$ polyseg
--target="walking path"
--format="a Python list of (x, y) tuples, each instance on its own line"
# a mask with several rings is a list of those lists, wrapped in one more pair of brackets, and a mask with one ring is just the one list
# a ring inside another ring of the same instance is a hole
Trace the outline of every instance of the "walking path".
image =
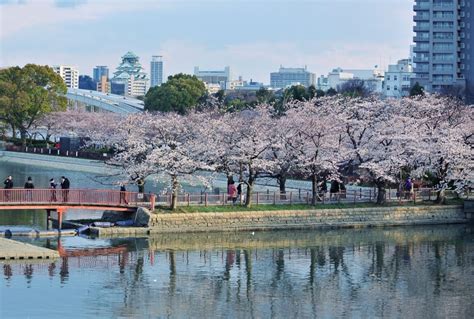
[(48, 249), (32, 245), (15, 241), (10, 239), (0, 238), (0, 260), (17, 260), (40, 259), (51, 259), (60, 257), (58, 252), (53, 250)]

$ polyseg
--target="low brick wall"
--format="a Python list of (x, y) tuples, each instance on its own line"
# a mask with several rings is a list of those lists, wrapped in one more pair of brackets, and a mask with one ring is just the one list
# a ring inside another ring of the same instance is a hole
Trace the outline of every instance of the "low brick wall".
[(407, 225), (418, 225), (464, 223), (468, 222), (462, 206), (458, 205), (454, 206), (448, 206), (393, 207), (310, 210), (268, 211), (211, 213), (195, 213), (185, 214), (181, 213), (169, 214), (160, 214), (153, 217), (149, 229), (149, 233), (219, 231), (256, 230), (294, 229), (304, 229), (338, 227), (365, 227)]

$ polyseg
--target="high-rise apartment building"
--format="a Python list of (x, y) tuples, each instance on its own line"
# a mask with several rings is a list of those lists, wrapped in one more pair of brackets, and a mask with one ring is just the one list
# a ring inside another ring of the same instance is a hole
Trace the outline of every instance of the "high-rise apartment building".
[(79, 73), (78, 69), (72, 66), (58, 65), (54, 66), (53, 65), (53, 70), (59, 75), (61, 76), (65, 83), (68, 88), (73, 88), (77, 89), (79, 86)]
[(289, 86), (298, 85), (302, 85), (308, 87), (315, 84), (316, 77), (314, 73), (309, 72), (306, 67), (302, 68), (285, 68), (281, 65), (278, 72), (272, 72), (270, 75), (270, 86), (273, 88), (285, 88)]
[(100, 82), (103, 76), (106, 76), (107, 80), (109, 77), (109, 68), (106, 66), (96, 66), (93, 70), (93, 79), (96, 83)]
[(150, 73), (151, 87), (160, 86), (163, 82), (163, 63), (162, 56), (152, 56), (152, 59), (150, 65)]
[(473, 58), (473, 44), (472, 23), (474, 3), (469, 0), (415, 0), (414, 10), (415, 14), (414, 18), (415, 24), (414, 28), (415, 34), (414, 40), (415, 44), (414, 50), (415, 76), (412, 80), (412, 84), (417, 82), (430, 92), (441, 91), (448, 91), (458, 87), (466, 88), (466, 92), (474, 92), (473, 87), (474, 73)]

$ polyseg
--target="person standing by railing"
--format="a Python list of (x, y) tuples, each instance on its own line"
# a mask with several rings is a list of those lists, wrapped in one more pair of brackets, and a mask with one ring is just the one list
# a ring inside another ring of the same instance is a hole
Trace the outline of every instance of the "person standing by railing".
[(51, 193), (50, 202), (55, 202), (57, 201), (56, 194), (56, 189), (57, 185), (54, 180), (54, 178), (51, 178), (50, 181), (50, 185)]
[(120, 200), (119, 204), (121, 204), (123, 202), (127, 205), (128, 205), (128, 201), (126, 199), (126, 189), (124, 184), (122, 183), (120, 183)]
[(69, 179), (64, 176), (62, 176), (61, 179), (61, 184), (62, 192), (63, 202), (67, 202), (68, 200), (68, 195), (70, 186), (70, 182)]
[(26, 182), (25, 183), (24, 187), (26, 190), (26, 200), (31, 202), (33, 197), (32, 194), (32, 189), (34, 189), (34, 185), (31, 177), (28, 177)]
[(13, 176), (9, 175), (4, 182), (5, 194), (5, 200), (8, 201), (10, 200), (11, 190), (13, 187), (13, 182), (12, 177)]

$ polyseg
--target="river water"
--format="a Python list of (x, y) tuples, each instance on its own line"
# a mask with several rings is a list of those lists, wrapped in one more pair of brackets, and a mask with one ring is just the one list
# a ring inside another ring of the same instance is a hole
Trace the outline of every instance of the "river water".
[(362, 318), (386, 317), (391, 318), (472, 318), (474, 307), (472, 300), (474, 288), (474, 246), (472, 228), (457, 225), (353, 230), (261, 232), (163, 235), (146, 238), (110, 239), (91, 239), (78, 237), (57, 239), (25, 240), (36, 245), (53, 248), (60, 246), (66, 256), (54, 262), (40, 263), (10, 263), (0, 264), (2, 272), (0, 282), (0, 318), (247, 318), (334, 318), (339, 317)]
[[(474, 311), (474, 227), (467, 225), (361, 229), (188, 234), (165, 234), (142, 238), (121, 238), (95, 239), (83, 237), (41, 238), (14, 238), (35, 245), (59, 250), (63, 257), (55, 261), (34, 261), (0, 262), (0, 318), (337, 318), (341, 317), (360, 318), (471, 318)], [(10, 174), (23, 183), (26, 176), (32, 176), (38, 185), (47, 182), (50, 176), (68, 175), (77, 187), (106, 187), (86, 173), (0, 163), (0, 176)], [(0, 212), (0, 224), (4, 227), (44, 227), (45, 215), (29, 212)]]

